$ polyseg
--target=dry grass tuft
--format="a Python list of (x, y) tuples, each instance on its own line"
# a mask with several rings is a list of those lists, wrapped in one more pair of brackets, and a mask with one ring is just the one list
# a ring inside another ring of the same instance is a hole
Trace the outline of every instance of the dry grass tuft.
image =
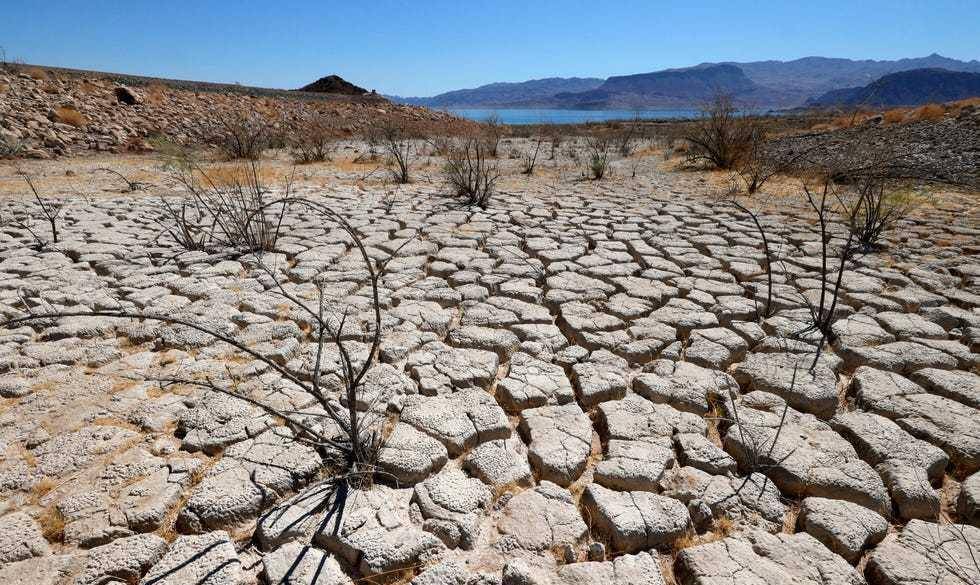
[(927, 104), (914, 109), (909, 116), (915, 121), (928, 121), (933, 122), (941, 120), (944, 116), (946, 112), (946, 108), (939, 104)]
[(907, 115), (907, 110), (903, 108), (894, 108), (883, 113), (883, 122), (887, 124), (899, 123), (904, 121)]
[(50, 77), (47, 71), (38, 67), (30, 67), (24, 69), (23, 72), (35, 80), (46, 80)]
[(44, 509), (37, 519), (44, 537), (49, 542), (54, 543), (63, 542), (64, 536), (65, 518), (57, 507), (53, 505)]
[(43, 497), (59, 486), (54, 480), (49, 477), (44, 477), (31, 488), (31, 501), (36, 503), (40, 501)]
[(691, 530), (673, 542), (673, 550), (675, 554), (685, 549), (725, 539), (731, 535), (735, 530), (735, 522), (726, 516), (721, 516), (712, 523), (711, 529), (703, 534), (699, 535)]
[(143, 90), (145, 103), (152, 105), (158, 105), (164, 102), (166, 98), (166, 93), (167, 89), (166, 86), (160, 83), (152, 83)]
[(75, 109), (70, 107), (60, 107), (54, 112), (58, 121), (75, 127), (84, 127), (88, 122), (82, 113)]

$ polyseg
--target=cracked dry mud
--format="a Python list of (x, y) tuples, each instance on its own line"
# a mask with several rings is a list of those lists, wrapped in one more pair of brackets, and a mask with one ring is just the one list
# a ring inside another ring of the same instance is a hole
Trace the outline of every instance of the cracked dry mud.
[[(347, 498), (342, 519), (319, 531), (326, 512), (312, 505), (328, 488), (315, 450), (291, 440), (279, 421), (244, 401), (185, 385), (162, 385), (154, 379), (243, 375), (242, 392), (286, 410), (305, 411), (314, 402), (266, 366), (186, 327), (78, 317), (4, 330), (0, 343), (0, 584), (106, 583), (183, 584), (410, 582), (416, 585), (661, 585), (779, 584), (972, 585), (980, 582), (980, 225), (975, 208), (937, 205), (892, 233), (885, 252), (861, 255), (844, 275), (835, 340), (811, 371), (816, 337), (794, 335), (807, 326), (803, 295), (819, 294), (816, 229), (803, 209), (789, 205), (764, 217), (777, 253), (773, 317), (756, 320), (756, 308), (765, 295), (762, 244), (749, 218), (713, 201), (695, 175), (652, 171), (640, 179), (589, 184), (531, 179), (496, 196), (486, 210), (459, 207), (426, 181), (402, 188), (390, 209), (372, 186), (298, 184), (299, 193), (343, 210), (374, 258), (384, 258), (409, 239), (382, 279), (383, 342), (357, 405), (387, 418), (379, 481)], [(157, 236), (158, 199), (143, 195), (112, 195), (67, 202), (60, 242), (35, 252), (26, 233), (7, 225), (0, 233), (0, 311), (9, 318), (24, 308), (80, 310), (122, 307), (203, 321), (306, 377), (312, 373), (308, 322), (267, 292), (271, 279), (246, 259), (181, 253)], [(340, 232), (326, 231), (316, 216), (295, 210), (287, 215), (276, 252), (263, 257), (292, 294), (309, 299), (321, 281), (330, 300), (354, 306), (361, 317), (370, 309), (366, 276)], [(349, 320), (344, 336), (353, 355), (366, 352), (365, 321)], [(29, 205), (22, 199), (6, 199), (4, 213)]]

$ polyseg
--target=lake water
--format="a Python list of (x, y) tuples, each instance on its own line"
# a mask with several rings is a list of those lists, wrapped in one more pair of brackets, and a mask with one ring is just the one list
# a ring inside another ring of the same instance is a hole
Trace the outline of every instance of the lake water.
[(667, 119), (690, 118), (699, 116), (700, 112), (696, 110), (649, 110), (645, 111), (625, 110), (576, 110), (554, 109), (460, 109), (450, 108), (446, 111), (471, 120), (484, 121), (493, 114), (497, 115), (503, 123), (513, 125), (521, 125), (547, 123), (568, 124), (578, 124), (588, 122), (600, 122), (612, 120), (630, 120), (637, 116), (643, 119)]

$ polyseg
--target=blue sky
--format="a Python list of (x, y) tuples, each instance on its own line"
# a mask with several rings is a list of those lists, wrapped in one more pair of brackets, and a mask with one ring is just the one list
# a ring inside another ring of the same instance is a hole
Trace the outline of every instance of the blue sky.
[(789, 59), (812, 55), (881, 59), (922, 56), (935, 52), (959, 59), (980, 59), (980, 0), (919, 1), (835, 0), (801, 2), (631, 1), (470, 0), (442, 1), (348, 0), (343, 1), (241, 0), (0, 0), (0, 43), (9, 58), (39, 64), (274, 87), (296, 87), (333, 72), (357, 84), (391, 94), (420, 96), (497, 81), (513, 81), (552, 76), (610, 76), (692, 65), (703, 61)]

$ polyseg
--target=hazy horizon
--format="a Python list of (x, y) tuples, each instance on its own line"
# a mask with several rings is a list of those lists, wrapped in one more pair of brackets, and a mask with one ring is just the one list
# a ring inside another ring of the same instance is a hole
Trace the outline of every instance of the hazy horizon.
[(809, 56), (882, 60), (921, 57), (934, 53), (964, 61), (980, 58), (980, 20), (975, 3), (953, 0), (929, 3), (874, 1), (855, 6), (841, 0), (810, 6), (722, 2), (680, 6), (633, 2), (599, 7), (583, 1), (524, 4), (509, 0), (478, 7), (439, 1), (416, 6), (390, 0), (355, 6), (293, 1), (264, 4), (223, 0), (203, 3), (175, 2), (166, 5), (140, 0), (128, 2), (122, 11), (115, 3), (100, 1), (31, 2), (7, 0), (0, 28), (0, 44), (9, 59), (37, 64), (171, 78), (293, 89), (332, 73), (356, 84), (388, 95), (425, 96), (497, 82), (513, 82), (552, 77), (607, 77), (721, 61), (791, 60)]

